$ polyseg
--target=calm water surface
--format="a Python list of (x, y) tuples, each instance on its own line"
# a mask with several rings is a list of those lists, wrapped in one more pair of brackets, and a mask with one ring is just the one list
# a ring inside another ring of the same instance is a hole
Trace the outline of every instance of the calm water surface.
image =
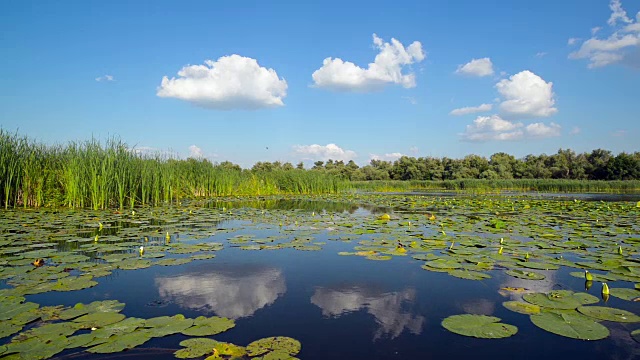
[[(97, 279), (100, 285), (84, 290), (27, 296), (27, 300), (46, 306), (109, 299), (116, 299), (126, 303), (123, 315), (144, 318), (181, 313), (187, 317), (219, 315), (236, 320), (236, 327), (212, 338), (242, 345), (263, 337), (281, 335), (296, 338), (303, 344), (300, 359), (561, 359), (640, 359), (640, 346), (628, 334), (637, 324), (604, 323), (612, 333), (608, 339), (592, 342), (569, 339), (543, 331), (532, 324), (527, 316), (509, 311), (500, 304), (505, 301), (519, 299), (518, 295), (504, 297), (496, 291), (503, 286), (523, 287), (544, 292), (554, 289), (583, 290), (584, 280), (568, 276), (569, 269), (543, 272), (548, 276), (544, 281), (519, 280), (506, 275), (500, 270), (491, 271), (492, 278), (484, 281), (463, 280), (441, 273), (426, 271), (420, 268), (421, 262), (410, 257), (395, 257), (389, 261), (372, 261), (359, 257), (336, 255), (340, 251), (352, 251), (355, 244), (335, 240), (336, 236), (326, 231), (313, 235), (316, 241), (326, 242), (321, 251), (299, 251), (292, 249), (272, 251), (244, 251), (227, 243), (227, 238), (240, 234), (255, 234), (257, 238), (280, 234), (277, 226), (240, 221), (223, 223), (221, 227), (243, 228), (235, 232), (218, 234), (205, 240), (225, 243), (214, 259), (193, 262), (185, 265), (164, 267), (159, 266), (133, 271), (115, 271), (112, 275)], [(450, 333), (439, 324), (445, 317), (464, 313), (492, 315), (520, 328), (516, 335), (505, 339), (474, 339)], [(57, 355), (58, 359), (171, 359), (185, 336), (175, 335), (150, 341), (139, 348), (119, 354), (94, 355), (73, 350)], [(606, 304), (640, 313), (640, 304), (612, 298)], [(370, 209), (352, 209), (353, 216), (369, 216)], [(596, 284), (588, 293), (599, 296), (600, 287)], [(629, 283), (610, 283), (609, 286), (629, 286)]]

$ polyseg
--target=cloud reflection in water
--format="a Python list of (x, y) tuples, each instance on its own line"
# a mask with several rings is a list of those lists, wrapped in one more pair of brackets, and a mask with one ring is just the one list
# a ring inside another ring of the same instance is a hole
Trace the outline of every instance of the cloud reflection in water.
[(399, 292), (384, 292), (374, 289), (357, 286), (352, 287), (335, 289), (320, 287), (316, 289), (314, 294), (311, 298), (311, 302), (322, 309), (323, 315), (327, 317), (338, 317), (350, 312), (366, 309), (368, 313), (374, 316), (379, 326), (374, 335), (374, 341), (386, 335), (392, 339), (398, 337), (405, 329), (416, 335), (421, 333), (425, 319), (422, 315), (415, 315), (406, 310), (407, 304), (415, 302), (416, 292), (412, 287)]
[(155, 279), (160, 296), (164, 300), (170, 300), (185, 308), (200, 310), (207, 312), (212, 312), (219, 316), (235, 319), (252, 316), (257, 310), (274, 303), (277, 298), (286, 292), (285, 280), (281, 270), (269, 267), (227, 266), (223, 269), (207, 270), (167, 277), (159, 277)]

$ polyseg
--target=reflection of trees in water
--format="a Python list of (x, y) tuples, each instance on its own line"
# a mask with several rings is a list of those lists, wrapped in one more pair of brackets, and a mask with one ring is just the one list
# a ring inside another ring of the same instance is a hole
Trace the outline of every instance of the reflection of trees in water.
[(323, 315), (329, 317), (338, 317), (346, 313), (366, 309), (368, 313), (374, 316), (379, 326), (374, 335), (374, 340), (387, 336), (392, 339), (397, 337), (406, 329), (416, 335), (421, 333), (425, 318), (405, 310), (406, 304), (415, 302), (416, 292), (412, 287), (399, 292), (386, 293), (372, 289), (355, 286), (349, 288), (339, 289), (317, 288), (314, 294), (311, 298), (311, 302), (322, 309)]
[(352, 214), (359, 209), (364, 209), (373, 213), (389, 211), (389, 209), (376, 206), (366, 205), (358, 205), (350, 203), (317, 200), (301, 199), (262, 199), (260, 200), (216, 201), (207, 202), (206, 206), (212, 208), (241, 208), (245, 207), (252, 208), (270, 210), (301, 210), (309, 212), (313, 211), (317, 213), (328, 212), (347, 212)]
[(234, 319), (251, 316), (258, 310), (274, 303), (277, 298), (286, 292), (285, 280), (281, 270), (272, 268), (249, 268), (237, 266), (228, 266), (224, 269), (191, 273), (168, 277), (158, 277), (155, 281), (162, 299), (174, 301), (181, 306), (187, 308), (213, 312), (218, 315)]

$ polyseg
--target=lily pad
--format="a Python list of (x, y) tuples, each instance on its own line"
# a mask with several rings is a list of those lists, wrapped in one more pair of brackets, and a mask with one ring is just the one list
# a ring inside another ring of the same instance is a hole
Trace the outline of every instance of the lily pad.
[(183, 359), (188, 358), (197, 358), (213, 352), (214, 346), (217, 345), (218, 341), (212, 339), (206, 338), (193, 338), (184, 340), (178, 344), (186, 348), (178, 350), (174, 353), (175, 357)]
[(122, 350), (130, 349), (143, 344), (152, 338), (153, 336), (149, 330), (143, 329), (139, 329), (130, 333), (115, 335), (109, 338), (107, 342), (94, 346), (86, 350), (87, 351), (93, 353), (114, 353), (124, 351)]
[(301, 349), (301, 345), (299, 341), (289, 337), (277, 336), (275, 337), (270, 337), (257, 340), (247, 345), (246, 349), (248, 355), (252, 357), (262, 355), (269, 352), (276, 351), (290, 355), (295, 355), (299, 353)]
[(246, 349), (243, 347), (229, 343), (219, 342), (214, 346), (213, 355), (206, 358), (211, 360), (224, 359), (228, 356), (232, 358), (243, 357), (246, 353)]
[(455, 315), (445, 318), (441, 323), (443, 327), (450, 331), (460, 335), (481, 338), (502, 338), (509, 337), (516, 334), (518, 330), (515, 326), (498, 322), (502, 319), (496, 317), (483, 315), (461, 314), (463, 315)]
[(193, 322), (193, 326), (182, 331), (183, 334), (189, 336), (209, 336), (218, 334), (223, 332), (235, 326), (235, 321), (222, 317), (208, 317), (201, 316), (196, 318)]
[(73, 321), (80, 324), (85, 328), (97, 328), (111, 324), (116, 323), (125, 319), (125, 315), (115, 312), (95, 312), (97, 313), (92, 313), (73, 319)]
[(169, 317), (170, 316), (164, 316), (148, 319), (145, 322), (145, 328), (149, 328), (149, 332), (154, 337), (161, 337), (173, 334), (182, 332), (192, 326), (194, 321), (193, 319), (189, 319), (180, 314)]
[(609, 321), (631, 323), (636, 322), (640, 322), (640, 316), (635, 315), (635, 314), (625, 310), (607, 307), (599, 306), (582, 306), (577, 308), (578, 311), (583, 314), (596, 319)]
[(564, 290), (557, 290), (547, 293), (532, 293), (523, 295), (523, 299), (528, 302), (545, 308), (554, 309), (575, 309), (582, 305), (595, 303), (599, 301), (596, 297), (585, 293), (573, 293), (572, 291)]
[(578, 315), (553, 313), (551, 312), (546, 312), (539, 314), (530, 316), (532, 323), (544, 330), (558, 335), (581, 340), (597, 340), (605, 338), (609, 336), (609, 330), (601, 324)]
[(12, 342), (7, 345), (6, 354), (16, 353), (19, 354), (19, 359), (47, 359), (61, 352), (65, 349), (67, 342), (67, 337), (60, 335), (50, 337), (44, 340), (37, 337), (32, 337), (22, 341)]
[(492, 277), (488, 274), (483, 273), (481, 272), (465, 270), (457, 269), (456, 270), (448, 271), (449, 275), (460, 278), (470, 280), (482, 280), (487, 279)]
[(528, 315), (537, 314), (541, 313), (541, 308), (537, 305), (531, 304), (526, 302), (518, 301), (506, 301), (508, 302), (503, 302), (503, 306), (508, 309), (515, 312)]
[(640, 297), (640, 291), (636, 290), (637, 289), (625, 288), (610, 288), (610, 295), (621, 299), (631, 301), (636, 298)]

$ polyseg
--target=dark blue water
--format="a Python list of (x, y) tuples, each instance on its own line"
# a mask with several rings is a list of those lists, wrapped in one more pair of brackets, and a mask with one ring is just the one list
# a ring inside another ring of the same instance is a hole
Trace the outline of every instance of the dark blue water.
[[(489, 272), (494, 278), (482, 281), (465, 280), (421, 269), (421, 262), (410, 257), (395, 257), (389, 261), (373, 261), (358, 257), (336, 255), (340, 251), (352, 251), (355, 244), (333, 241), (327, 231), (314, 235), (316, 241), (326, 241), (322, 251), (299, 251), (294, 249), (245, 251), (227, 244), (226, 239), (236, 234), (255, 234), (260, 237), (278, 234), (280, 230), (249, 230), (217, 235), (207, 240), (226, 243), (215, 259), (195, 261), (182, 266), (154, 267), (132, 271), (115, 271), (111, 276), (99, 278), (99, 286), (79, 291), (28, 296), (28, 300), (46, 306), (109, 299), (117, 299), (127, 304), (123, 312), (126, 316), (146, 318), (180, 313), (188, 317), (219, 315), (235, 319), (236, 327), (212, 338), (240, 345), (268, 336), (290, 336), (302, 342), (301, 359), (528, 359), (640, 359), (640, 346), (628, 335), (638, 324), (603, 323), (612, 331), (608, 339), (592, 342), (575, 340), (548, 333), (534, 326), (527, 316), (506, 310), (501, 303), (518, 297), (504, 297), (496, 291), (503, 286), (523, 287), (538, 291), (557, 289), (583, 290), (584, 280), (568, 276), (569, 269), (545, 272), (548, 278), (543, 281), (517, 280), (498, 270)], [(450, 333), (439, 324), (445, 317), (464, 313), (492, 315), (520, 328), (516, 335), (505, 339), (474, 339)], [(72, 350), (58, 355), (59, 359), (172, 359), (179, 342), (188, 337), (176, 335), (150, 341), (139, 348), (118, 354), (93, 355)], [(640, 303), (630, 303), (612, 297), (607, 304), (640, 313)], [(595, 286), (589, 292), (598, 297), (600, 288)], [(631, 285), (627, 283), (608, 283), (611, 287)]]

